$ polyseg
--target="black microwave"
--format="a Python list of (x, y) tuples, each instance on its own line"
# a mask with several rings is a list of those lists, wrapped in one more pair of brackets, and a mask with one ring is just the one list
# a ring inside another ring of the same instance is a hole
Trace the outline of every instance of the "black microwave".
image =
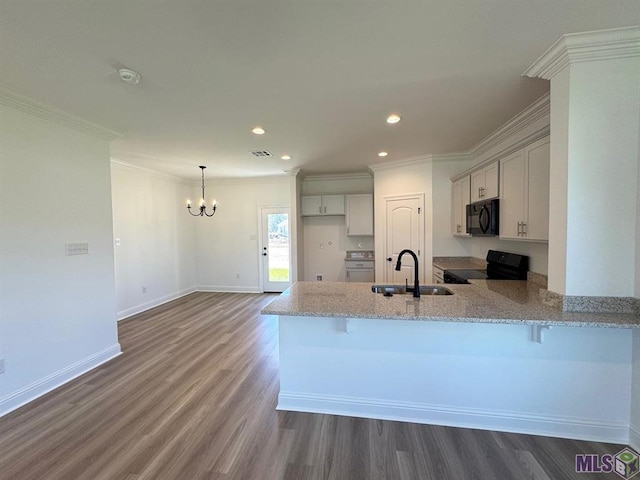
[(499, 199), (485, 200), (467, 205), (466, 208), (467, 217), (466, 222), (466, 229), (467, 233), (473, 236), (495, 236), (499, 235)]

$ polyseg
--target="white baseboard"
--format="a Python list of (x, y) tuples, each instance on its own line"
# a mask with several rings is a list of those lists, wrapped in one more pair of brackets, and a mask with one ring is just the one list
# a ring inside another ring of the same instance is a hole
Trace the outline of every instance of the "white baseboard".
[(262, 293), (259, 287), (243, 286), (234, 286), (212, 285), (197, 285), (197, 291), (206, 292), (216, 292), (239, 293)]
[(636, 452), (640, 452), (640, 427), (634, 427), (633, 425), (629, 427), (629, 446), (633, 448)]
[(0, 417), (45, 394), (81, 375), (118, 356), (122, 353), (119, 342), (107, 348), (89, 356), (37, 381), (32, 383), (21, 389), (0, 398)]
[(197, 291), (195, 287), (191, 287), (186, 289), (166, 295), (126, 309), (117, 312), (117, 317), (118, 321), (125, 319), (129, 317), (177, 299)]
[(277, 410), (293, 411), (328, 414), (437, 425), (537, 435), (572, 439), (626, 444), (629, 437), (629, 424), (613, 425), (609, 422), (600, 423), (578, 419), (484, 410), (454, 408), (443, 406), (404, 402), (384, 401), (373, 399), (301, 394), (293, 392), (279, 392)]

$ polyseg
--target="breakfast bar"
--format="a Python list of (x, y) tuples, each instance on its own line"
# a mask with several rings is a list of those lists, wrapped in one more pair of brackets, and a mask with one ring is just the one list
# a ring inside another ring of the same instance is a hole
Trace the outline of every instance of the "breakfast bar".
[(633, 358), (640, 346), (640, 319), (636, 313), (597, 313), (567, 312), (544, 304), (540, 295), (540, 286), (528, 281), (481, 281), (467, 285), (446, 285), (452, 295), (425, 295), (418, 299), (408, 295), (387, 296), (373, 292), (370, 283), (298, 282), (262, 310), (264, 314), (279, 315), (280, 351), (280, 388), (277, 409), (396, 420), (603, 441), (627, 443), (631, 434), (629, 422), (632, 409), (639, 408)]

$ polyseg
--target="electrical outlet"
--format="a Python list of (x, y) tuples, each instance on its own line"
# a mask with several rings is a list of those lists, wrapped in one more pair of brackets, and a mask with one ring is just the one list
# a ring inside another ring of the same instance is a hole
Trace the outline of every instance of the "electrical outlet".
[(143, 294), (147, 293), (147, 287), (145, 286), (143, 286), (142, 289), (141, 288)]
[(3, 374), (5, 371), (5, 360), (4, 358), (0, 358), (0, 374)]
[(317, 274), (316, 276), (316, 280), (318, 281), (322, 281), (323, 279), (323, 275), (321, 274)]

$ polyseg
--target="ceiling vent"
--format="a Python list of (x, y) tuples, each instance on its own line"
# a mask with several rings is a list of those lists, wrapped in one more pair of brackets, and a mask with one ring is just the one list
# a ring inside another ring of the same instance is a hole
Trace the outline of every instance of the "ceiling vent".
[(271, 157), (272, 155), (269, 151), (265, 150), (258, 150), (256, 151), (252, 151), (250, 152), (253, 156), (258, 157)]

